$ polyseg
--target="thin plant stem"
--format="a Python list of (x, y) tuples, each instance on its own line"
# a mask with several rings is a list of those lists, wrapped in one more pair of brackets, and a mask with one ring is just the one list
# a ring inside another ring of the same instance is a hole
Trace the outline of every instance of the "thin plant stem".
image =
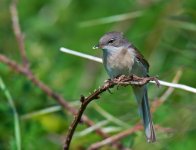
[(21, 150), (21, 134), (20, 129), (19, 116), (17, 111), (12, 97), (9, 91), (6, 87), (1, 77), (0, 78), (0, 88), (3, 92), (11, 108), (13, 113), (14, 123), (15, 141), (16, 139), (16, 148), (17, 150)]

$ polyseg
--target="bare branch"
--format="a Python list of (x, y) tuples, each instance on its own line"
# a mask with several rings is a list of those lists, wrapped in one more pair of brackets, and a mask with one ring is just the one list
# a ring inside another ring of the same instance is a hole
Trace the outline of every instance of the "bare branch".
[(77, 126), (81, 119), (83, 113), (87, 106), (92, 100), (99, 99), (100, 94), (108, 90), (116, 85), (120, 86), (135, 85), (139, 85), (141, 86), (148, 83), (148, 82), (152, 80), (157, 80), (153, 77), (148, 77), (142, 78), (134, 75), (132, 76), (121, 76), (107, 81), (103, 86), (96, 90), (91, 94), (87, 97), (81, 96), (80, 102), (81, 100), (81, 105), (79, 110), (75, 118), (71, 124), (68, 132), (66, 138), (64, 148), (64, 150), (68, 150), (74, 133)]
[(131, 134), (135, 133), (135, 132), (143, 129), (143, 126), (140, 124), (136, 124), (134, 127), (119, 133), (104, 140), (100, 142), (98, 142), (94, 144), (93, 144), (87, 149), (90, 150), (96, 150), (100, 148), (105, 145), (108, 145), (120, 140), (121, 139)]
[(10, 6), (11, 17), (12, 21), (13, 30), (18, 44), (21, 57), (22, 57), (22, 62), (24, 67), (28, 68), (29, 66), (28, 60), (26, 54), (24, 41), (24, 37), (21, 31), (19, 21), (17, 7), (17, 0), (12, 0), (12, 2)]
[[(81, 57), (87, 59), (101, 63), (102, 63), (102, 59), (97, 57), (86, 54), (80, 52), (76, 52), (76, 51), (61, 47), (60, 50), (60, 51), (70, 54)], [(177, 84), (164, 81), (158, 80), (160, 84), (160, 85), (176, 88), (181, 89), (189, 92), (196, 93), (196, 88), (191, 87), (186, 85), (181, 84)], [(156, 82), (154, 81), (150, 81), (150, 83), (152, 83), (156, 84)]]
[[(151, 112), (155, 112), (158, 107), (163, 103), (164, 103), (169, 96), (170, 95), (171, 95), (174, 90), (174, 88), (173, 87), (169, 87), (164, 93), (158, 100), (153, 101), (151, 109)], [(180, 69), (179, 69), (176, 74), (172, 81), (172, 83), (177, 83), (179, 80), (182, 74), (182, 70)]]
[[(89, 150), (95, 150), (99, 149), (104, 146), (107, 145), (114, 143), (122, 139), (123, 138), (128, 136), (134, 133), (143, 129), (143, 126), (139, 123), (137, 123), (134, 127), (126, 130), (117, 134), (107, 138), (108, 139), (104, 139), (104, 140), (91, 145), (88, 149)], [(158, 125), (155, 125), (155, 128), (163, 132), (170, 132), (173, 130), (170, 128), (165, 128)]]
[[(29, 70), (18, 64), (16, 62), (1, 54), (0, 55), (0, 62), (1, 62), (5, 64), (13, 70), (18, 72), (22, 74), (26, 77), (31, 81), (45, 93), (50, 97), (51, 97), (55, 100), (65, 109), (70, 113), (74, 115), (75, 115), (77, 111), (74, 107), (70, 106), (70, 104), (61, 96), (56, 93), (46, 85), (34, 76)], [(83, 115), (82, 119), (80, 120), (83, 122), (88, 126), (90, 126), (94, 125), (94, 122), (90, 120), (87, 116)], [(99, 129), (96, 129), (96, 133), (98, 134), (104, 138), (108, 137), (108, 135)]]

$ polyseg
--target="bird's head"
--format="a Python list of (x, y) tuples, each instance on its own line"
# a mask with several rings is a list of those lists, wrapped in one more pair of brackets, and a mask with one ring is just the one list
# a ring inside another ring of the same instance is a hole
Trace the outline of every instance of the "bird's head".
[(110, 51), (115, 51), (119, 49), (127, 47), (129, 44), (129, 42), (123, 37), (123, 33), (121, 32), (109, 32), (105, 34), (100, 38), (100, 39), (98, 44), (92, 48), (95, 49), (99, 49), (97, 48)]

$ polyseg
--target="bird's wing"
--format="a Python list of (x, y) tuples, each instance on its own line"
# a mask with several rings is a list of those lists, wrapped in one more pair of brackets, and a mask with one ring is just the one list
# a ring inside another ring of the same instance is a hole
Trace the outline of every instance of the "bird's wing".
[(131, 45), (131, 47), (135, 50), (136, 58), (143, 64), (147, 71), (148, 73), (149, 69), (149, 64), (144, 58), (144, 57), (135, 46)]

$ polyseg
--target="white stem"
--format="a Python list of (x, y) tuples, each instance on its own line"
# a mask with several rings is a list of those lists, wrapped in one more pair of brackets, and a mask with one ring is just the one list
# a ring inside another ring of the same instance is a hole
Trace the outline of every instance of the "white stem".
[(60, 51), (70, 54), (84, 58), (94, 61), (101, 63), (102, 63), (102, 59), (97, 57), (86, 54), (72, 50), (65, 48), (61, 47), (60, 50)]
[[(103, 63), (102, 59), (97, 57), (86, 54), (80, 52), (76, 52), (76, 51), (61, 47), (60, 50), (60, 51), (70, 54), (81, 57), (87, 59), (101, 63)], [(164, 81), (158, 80), (161, 85), (171, 87), (180, 89), (188, 91), (194, 93), (196, 93), (196, 88), (191, 87), (186, 85), (173, 83), (168, 82)], [(152, 83), (157, 84), (154, 81), (150, 81), (150, 83)]]

